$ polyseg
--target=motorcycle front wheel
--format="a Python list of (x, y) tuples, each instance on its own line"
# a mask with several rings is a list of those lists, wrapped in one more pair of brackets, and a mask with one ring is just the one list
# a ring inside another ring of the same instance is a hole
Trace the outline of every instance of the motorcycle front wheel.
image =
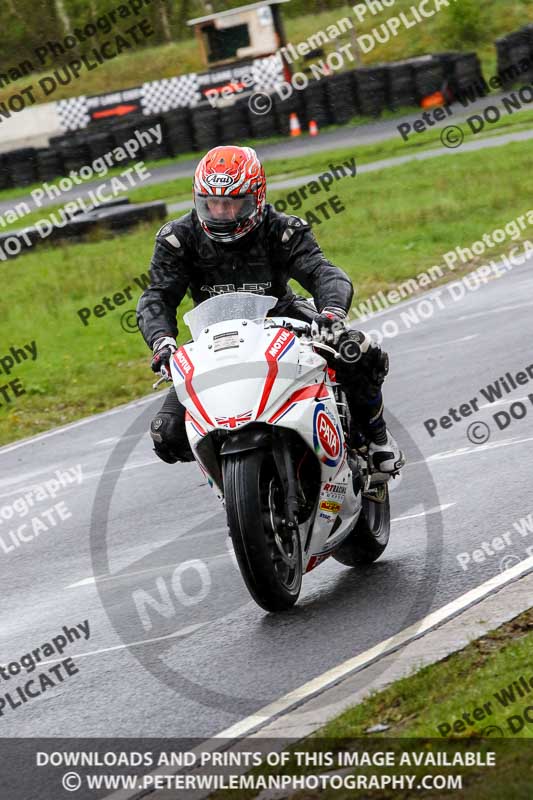
[(249, 591), (256, 603), (268, 612), (276, 612), (287, 610), (295, 604), (299, 596), (302, 582), (302, 558), (300, 537), (297, 529), (289, 531), (283, 522), (285, 515), (285, 492), (272, 455), (268, 450), (259, 449), (228, 455), (223, 459), (223, 481), (228, 524), (239, 568)]

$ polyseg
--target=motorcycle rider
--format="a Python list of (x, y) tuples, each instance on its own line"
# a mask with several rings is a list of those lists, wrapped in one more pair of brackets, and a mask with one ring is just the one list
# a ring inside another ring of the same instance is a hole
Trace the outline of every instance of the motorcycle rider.
[[(381, 387), (388, 372), (388, 356), (363, 333), (345, 328), (344, 324), (353, 296), (353, 285), (348, 276), (325, 258), (308, 224), (300, 218), (278, 212), (266, 202), (266, 176), (255, 151), (250, 147), (221, 146), (211, 149), (198, 164), (193, 183), (194, 210), (182, 217), (164, 225), (157, 234), (150, 272), (151, 283), (137, 303), (138, 326), (153, 354), (152, 371), (170, 374), (169, 362), (177, 348), (177, 308), (188, 290), (195, 305), (221, 292), (248, 291), (276, 296), (279, 300), (268, 316), (286, 316), (312, 323), (314, 331), (347, 356), (331, 363), (346, 394), (352, 418), (369, 441), (369, 457), (374, 470), (386, 473), (396, 473), (405, 463), (404, 456), (384, 423)], [(185, 410), (172, 386), (150, 429), (156, 454), (167, 463), (194, 460), (185, 431)], [(312, 295), (316, 309), (304, 298), (294, 294), (287, 282), (293, 277)], [(356, 351), (360, 359), (349, 358)]]

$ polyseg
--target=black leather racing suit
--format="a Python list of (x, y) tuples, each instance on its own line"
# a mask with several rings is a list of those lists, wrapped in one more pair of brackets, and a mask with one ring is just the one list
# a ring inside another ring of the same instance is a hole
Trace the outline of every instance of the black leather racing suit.
[[(308, 224), (298, 217), (285, 215), (267, 204), (263, 221), (255, 230), (233, 243), (223, 244), (212, 241), (203, 231), (194, 210), (183, 217), (166, 224), (158, 232), (150, 270), (151, 283), (138, 301), (137, 314), (139, 327), (150, 349), (156, 340), (164, 336), (177, 337), (176, 310), (188, 290), (195, 304), (223, 292), (248, 291), (275, 296), (279, 300), (272, 315), (285, 315), (310, 322), (317, 313), (305, 299), (295, 294), (288, 285), (289, 279), (294, 279), (312, 295), (318, 312), (329, 306), (348, 312), (353, 296), (353, 286), (347, 275), (325, 258)], [(381, 387), (388, 370), (388, 357), (376, 346), (371, 346), (357, 363), (335, 360), (336, 375), (347, 395), (351, 413), (367, 436), (383, 428)], [(190, 460), (191, 454), (185, 431), (184, 408), (171, 387), (161, 411), (151, 423), (151, 432), (157, 454), (171, 464), (179, 459)]]

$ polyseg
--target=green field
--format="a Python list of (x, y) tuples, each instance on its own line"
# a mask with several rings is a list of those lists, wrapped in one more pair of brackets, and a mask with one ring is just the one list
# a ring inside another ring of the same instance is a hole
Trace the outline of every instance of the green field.
[[(358, 166), (385, 159), (420, 153), (441, 147), (440, 130), (429, 128), (426, 132), (412, 135), (405, 142), (398, 133), (396, 138), (370, 145), (359, 146), (324, 152), (311, 152), (303, 157), (271, 160), (266, 165), (267, 177), (270, 183), (323, 172), (332, 160), (356, 157)], [(139, 187), (126, 193), (132, 202), (164, 201), (169, 204), (191, 200), (191, 178), (180, 178), (173, 180)], [(480, 134), (474, 135), (466, 123), (460, 123), (451, 118), (450, 123), (460, 125), (465, 135), (465, 143), (531, 129), (533, 122), (533, 111), (521, 111), (505, 116), (497, 123), (487, 126)], [(14, 222), (2, 225), (2, 232), (31, 225), (61, 208), (61, 205), (51, 205), (30, 213)], [(9, 200), (17, 201), (27, 196), (34, 186), (0, 191), (0, 201)], [(190, 153), (178, 159), (166, 159), (162, 161), (146, 163), (147, 172), (169, 163), (178, 163), (182, 160), (199, 158), (199, 153)], [(104, 180), (108, 180), (112, 175), (119, 175), (123, 168), (117, 167), (110, 171)], [(256, 145), (257, 141), (246, 144)]]
[[(370, 53), (362, 55), (362, 63), (366, 65), (454, 49), (465, 50), (476, 50), (481, 58), (486, 75), (493, 75), (496, 69), (494, 42), (497, 37), (513, 31), (533, 20), (533, 0), (484, 0), (473, 33), (467, 25), (463, 30), (452, 24), (450, 12), (445, 9), (412, 28), (403, 29), (386, 44), (378, 44)], [(92, 71), (83, 73), (79, 79), (65, 86), (60, 85), (51, 97), (44, 97), (36, 90), (37, 102), (47, 102), (73, 96), (98, 94), (139, 85), (143, 82), (204, 70), (197, 42), (191, 38), (171, 44), (142, 49), (106, 62)], [(356, 35), (366, 34), (389, 17), (402, 11), (407, 13), (413, 4), (413, 0), (396, 0), (393, 10), (373, 16), (369, 14), (361, 23), (351, 10), (352, 4), (340, 4), (337, 9), (284, 20), (288, 40), (296, 45), (342, 18), (349, 17), (356, 26)], [(0, 103), (30, 83), (36, 87), (42, 75), (32, 75), (0, 89)], [(352, 32), (345, 33), (344, 38), (331, 41), (325, 48), (326, 52), (353, 41)]]
[[(42, 247), (29, 255), (2, 263), (2, 315), (0, 319), (1, 355), (34, 340), (38, 349), (37, 361), (22, 363), (9, 374), (0, 374), (2, 385), (19, 378), (26, 394), (0, 406), (0, 443), (12, 441), (139, 397), (150, 392), (149, 352), (138, 333), (126, 333), (121, 326), (121, 315), (134, 308), (142, 289), (133, 281), (148, 269), (157, 225), (141, 227), (130, 234), (74, 246)], [(490, 231), (530, 209), (531, 185), (531, 142), (523, 142), (485, 152), (456, 154), (339, 181), (334, 190), (347, 210), (315, 227), (315, 233), (327, 256), (350, 274), (357, 288), (356, 302), (380, 289), (386, 289), (441, 262), (443, 254), (458, 245), (467, 246)], [(77, 313), (83, 307), (93, 307), (128, 286), (132, 286), (131, 301), (84, 326)], [(308, 202), (297, 212), (301, 216), (315, 205)], [(272, 202), (286, 194), (278, 191), (269, 197)], [(179, 316), (188, 308), (185, 302)], [(339, 154), (327, 153), (333, 159)]]

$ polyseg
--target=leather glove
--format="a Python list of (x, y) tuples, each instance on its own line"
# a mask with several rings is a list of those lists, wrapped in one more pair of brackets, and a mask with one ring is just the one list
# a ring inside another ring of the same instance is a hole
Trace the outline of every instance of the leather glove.
[(175, 339), (167, 336), (157, 339), (153, 345), (153, 357), (151, 363), (151, 368), (154, 373), (159, 374), (169, 380), (171, 379), (170, 366), (170, 361), (174, 353), (178, 349)]
[(312, 336), (325, 343), (331, 344), (335, 344), (345, 331), (345, 326), (344, 322), (346, 315), (343, 310), (331, 307), (326, 307), (314, 319), (311, 328)]

